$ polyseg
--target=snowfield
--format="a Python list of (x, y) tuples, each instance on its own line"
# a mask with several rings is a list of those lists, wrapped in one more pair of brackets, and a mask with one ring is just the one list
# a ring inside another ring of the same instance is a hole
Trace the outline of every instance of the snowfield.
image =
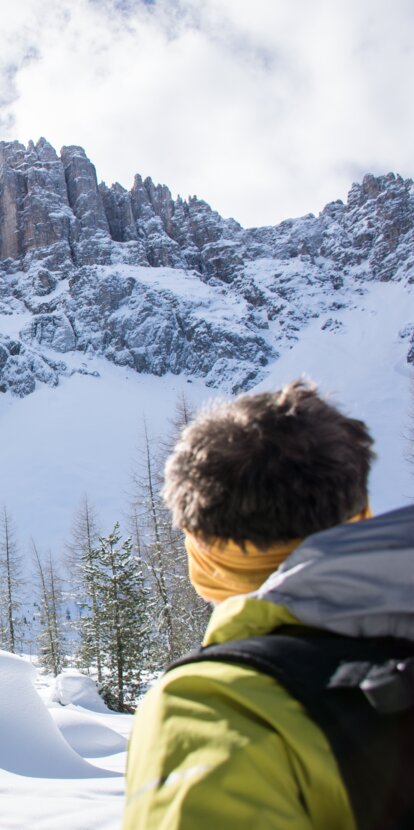
[[(104, 534), (111, 531), (115, 522), (123, 520), (130, 504), (132, 475), (139, 458), (139, 450), (142, 445), (145, 418), (150, 439), (157, 439), (169, 429), (168, 420), (174, 416), (177, 399), (183, 391), (195, 408), (211, 393), (200, 380), (188, 384), (185, 377), (168, 375), (162, 378), (138, 374), (131, 370), (117, 367), (102, 358), (93, 357), (87, 363), (89, 372), (95, 371), (98, 376), (77, 374), (62, 380), (57, 388), (41, 385), (32, 395), (19, 399), (8, 393), (0, 397), (0, 453), (2, 472), (0, 479), (0, 505), (5, 504), (13, 517), (21, 549), (29, 551), (32, 537), (41, 550), (51, 550), (54, 557), (59, 558), (69, 540), (74, 516), (84, 495), (97, 507)], [(85, 358), (75, 354), (72, 358), (74, 365), (80, 365)]]
[[(0, 505), (6, 505), (13, 519), (22, 551), (29, 551), (32, 537), (42, 551), (51, 550), (55, 558), (60, 556), (69, 540), (74, 516), (84, 495), (96, 506), (104, 533), (110, 532), (116, 520), (122, 523), (130, 505), (132, 475), (137, 466), (142, 445), (145, 417), (152, 447), (171, 430), (170, 419), (174, 417), (177, 400), (184, 393), (193, 409), (223, 393), (208, 388), (202, 380), (169, 374), (161, 377), (137, 373), (130, 369), (115, 366), (102, 357), (74, 352), (64, 355), (69, 368), (85, 371), (61, 379), (58, 387), (40, 384), (34, 393), (23, 398), (16, 398), (9, 392), (0, 396)], [(347, 290), (336, 292), (341, 308), (308, 320), (284, 348), (279, 359), (266, 368), (266, 378), (255, 389), (275, 389), (294, 378), (305, 376), (312, 379), (351, 415), (365, 419), (375, 435), (378, 460), (373, 469), (371, 493), (373, 509), (378, 512), (407, 503), (414, 495), (414, 466), (409, 460), (414, 408), (412, 392), (413, 367), (406, 363), (407, 341), (400, 333), (412, 328), (412, 293), (403, 282), (367, 282), (361, 286), (357, 304)], [(313, 299), (320, 311), (322, 298)]]
[[(22, 547), (32, 535), (40, 546), (60, 554), (69, 535), (73, 515), (84, 493), (97, 508), (107, 531), (126, 509), (135, 460), (142, 441), (144, 416), (153, 440), (167, 433), (177, 398), (184, 390), (194, 408), (213, 395), (201, 380), (190, 382), (184, 375), (157, 377), (137, 374), (128, 369), (117, 367), (96, 356), (64, 355), (81, 369), (80, 361), (86, 361), (87, 374), (75, 374), (62, 380), (56, 389), (45, 385), (21, 400), (5, 393), (0, 399), (0, 454), (2, 465), (0, 500), (12, 513)], [(98, 698), (93, 682), (70, 669), (55, 684), (26, 661), (3, 652), (0, 656), (0, 783), (2, 803), (0, 830), (119, 830), (122, 816), (126, 744), (133, 716), (111, 713)], [(372, 474), (371, 501), (374, 512), (381, 512), (411, 502), (414, 494), (414, 466), (410, 459), (413, 412), (413, 367), (406, 363), (407, 343), (403, 334), (411, 325), (410, 294), (402, 283), (364, 283), (358, 305), (350, 304), (308, 322), (291, 346), (268, 368), (266, 379), (255, 388), (268, 391), (302, 375), (310, 378), (349, 414), (366, 420), (375, 437), (378, 457)]]
[(303, 374), (317, 383), (321, 391), (350, 415), (365, 420), (374, 436), (377, 456), (371, 475), (371, 504), (375, 513), (384, 512), (414, 501), (414, 462), (412, 445), (414, 440), (414, 371), (406, 360), (406, 344), (402, 335), (412, 315), (412, 305), (407, 302), (407, 291), (401, 283), (375, 283), (365, 284), (363, 301), (358, 307), (341, 309), (328, 318), (332, 323), (325, 328), (326, 319), (315, 320), (302, 332), (300, 341), (271, 367), (268, 378), (256, 390), (275, 388)]
[[(0, 748), (1, 830), (57, 830), (113, 830), (120, 827), (123, 806), (124, 780), (127, 741), (133, 716), (111, 712), (102, 702), (91, 679), (71, 670), (60, 676), (56, 682), (49, 676), (42, 674), (26, 660), (2, 651), (0, 655)], [(64, 699), (66, 705), (62, 706), (59, 699)]]

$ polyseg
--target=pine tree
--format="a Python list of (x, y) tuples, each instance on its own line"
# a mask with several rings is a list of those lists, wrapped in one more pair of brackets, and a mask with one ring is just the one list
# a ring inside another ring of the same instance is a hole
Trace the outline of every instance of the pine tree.
[(145, 658), (145, 651), (148, 634), (145, 610), (145, 591), (130, 538), (122, 541), (118, 522), (111, 533), (106, 537), (100, 537), (96, 560), (99, 570), (98, 602), (102, 612), (101, 623), (101, 654), (104, 677), (104, 698), (119, 711), (130, 711), (133, 707), (141, 686), (141, 671)]

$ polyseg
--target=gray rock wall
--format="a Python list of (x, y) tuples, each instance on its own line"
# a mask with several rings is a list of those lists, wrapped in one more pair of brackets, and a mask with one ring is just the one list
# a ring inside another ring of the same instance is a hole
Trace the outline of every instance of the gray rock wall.
[[(137, 174), (130, 192), (120, 185), (98, 185), (95, 168), (81, 147), (64, 147), (59, 157), (44, 138), (25, 147), (17, 142), (0, 142), (0, 314), (27, 313), (18, 338), (0, 338), (0, 390), (23, 394), (33, 391), (37, 382), (57, 383), (60, 375), (67, 372), (63, 355), (72, 351), (102, 354), (117, 364), (152, 373), (181, 372), (202, 376), (209, 382), (235, 391), (256, 383), (268, 361), (298, 339), (300, 330), (310, 319), (326, 313), (331, 328), (346, 291), (359, 291), (363, 281), (403, 279), (414, 283), (414, 199), (412, 182), (391, 174), (379, 177), (368, 175), (352, 187), (346, 204), (336, 200), (325, 207), (318, 217), (312, 215), (287, 220), (274, 227), (243, 229), (234, 219), (224, 219), (197, 196), (174, 199), (169, 189)], [(414, 361), (412, 341), (406, 338), (409, 361)], [(177, 287), (168, 268), (177, 270)], [(147, 274), (154, 268), (154, 286)]]

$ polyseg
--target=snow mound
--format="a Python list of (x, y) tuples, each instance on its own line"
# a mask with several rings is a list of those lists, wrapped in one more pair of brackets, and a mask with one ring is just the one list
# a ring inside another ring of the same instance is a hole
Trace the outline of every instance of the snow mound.
[(73, 704), (95, 712), (106, 713), (110, 712), (99, 695), (96, 685), (92, 678), (84, 675), (75, 669), (71, 669), (62, 673), (56, 678), (54, 691), (52, 693), (52, 700), (59, 703), (64, 706)]
[(87, 713), (83, 713), (71, 708), (56, 707), (49, 710), (52, 717), (68, 744), (80, 755), (85, 758), (96, 758), (127, 751), (127, 740), (120, 734), (91, 717)]
[(40, 778), (64, 779), (109, 777), (115, 774), (95, 767), (84, 760), (69, 745), (54, 722), (47, 708), (34, 687), (35, 669), (23, 659), (0, 650), (0, 674), (1, 678), (0, 691), (0, 768), (19, 775)]

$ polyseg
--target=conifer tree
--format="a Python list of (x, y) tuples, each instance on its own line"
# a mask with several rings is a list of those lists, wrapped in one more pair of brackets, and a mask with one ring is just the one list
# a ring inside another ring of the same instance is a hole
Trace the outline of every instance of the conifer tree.
[(99, 546), (96, 552), (96, 562), (99, 569), (98, 599), (101, 612), (101, 654), (104, 677), (104, 696), (109, 704), (119, 711), (129, 711), (134, 705), (141, 683), (141, 671), (145, 658), (146, 643), (148, 634), (145, 610), (145, 594), (131, 539), (122, 541), (118, 522), (111, 533), (106, 537), (100, 537)]

